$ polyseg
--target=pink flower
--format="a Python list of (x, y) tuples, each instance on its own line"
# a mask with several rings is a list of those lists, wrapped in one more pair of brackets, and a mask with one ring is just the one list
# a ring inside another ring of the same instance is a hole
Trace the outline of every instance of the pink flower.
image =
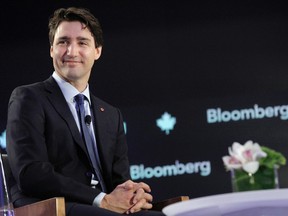
[(250, 140), (243, 145), (237, 142), (234, 142), (231, 147), (228, 148), (229, 156), (224, 156), (222, 159), (224, 163), (224, 164), (228, 170), (235, 169), (241, 169), (241, 168), (247, 172), (253, 174), (259, 169), (259, 159), (267, 156), (267, 154), (263, 151), (262, 150), (258, 143), (254, 143)]

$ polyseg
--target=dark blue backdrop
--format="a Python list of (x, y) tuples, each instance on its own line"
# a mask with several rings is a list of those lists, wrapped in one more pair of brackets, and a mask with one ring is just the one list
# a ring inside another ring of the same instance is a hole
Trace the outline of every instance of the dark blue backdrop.
[[(160, 176), (162, 168), (168, 165), (183, 164), (193, 166), (198, 162), (210, 161), (210, 175), (202, 176), (200, 172), (184, 173), (179, 172), (174, 176), (166, 176), (141, 179), (151, 184), (155, 200), (183, 194), (195, 197), (231, 191), (230, 176), (225, 170), (221, 158), (228, 153), (227, 148), (235, 141), (243, 143), (249, 139), (280, 151), (288, 156), (288, 122), (277, 116), (216, 123), (207, 123), (207, 109), (216, 108), (228, 111), (247, 109), (252, 107), (256, 104), (260, 107), (284, 106), (288, 104), (288, 58), (287, 30), (288, 16), (283, 5), (275, 1), (266, 4), (249, 1), (191, 1), (177, 0), (139, 1), (123, 0), (117, 1), (40, 1), (31, 2), (13, 1), (1, 2), (0, 25), (0, 57), (1, 79), (0, 92), (2, 100), (0, 109), (0, 139), (3, 145), (8, 100), (11, 92), (16, 86), (46, 79), (53, 72), (52, 63), (49, 54), (48, 31), (47, 27), (48, 19), (54, 9), (69, 6), (80, 6), (88, 8), (98, 17), (103, 26), (105, 43), (102, 57), (95, 65), (90, 84), (93, 92), (99, 97), (118, 107), (122, 110), (127, 128), (127, 135), (131, 165), (137, 165), (156, 170)], [(156, 121), (166, 112), (176, 119), (175, 127), (167, 134), (158, 127)], [(280, 187), (288, 187), (287, 166), (280, 169)]]

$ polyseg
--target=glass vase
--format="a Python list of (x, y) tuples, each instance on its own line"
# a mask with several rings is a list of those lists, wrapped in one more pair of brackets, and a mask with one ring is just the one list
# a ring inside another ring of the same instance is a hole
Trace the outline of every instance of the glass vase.
[(260, 166), (257, 172), (253, 174), (249, 173), (243, 170), (231, 170), (232, 190), (233, 192), (248, 191), (255, 190), (270, 189), (274, 189), (279, 188), (278, 172), (278, 168), (276, 165), (274, 168), (270, 168), (262, 166)]

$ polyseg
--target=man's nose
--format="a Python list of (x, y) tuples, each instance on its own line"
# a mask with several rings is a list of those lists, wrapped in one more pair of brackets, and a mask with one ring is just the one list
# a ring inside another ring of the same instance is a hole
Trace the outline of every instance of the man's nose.
[(76, 56), (78, 51), (77, 45), (71, 43), (67, 48), (67, 55), (72, 56)]

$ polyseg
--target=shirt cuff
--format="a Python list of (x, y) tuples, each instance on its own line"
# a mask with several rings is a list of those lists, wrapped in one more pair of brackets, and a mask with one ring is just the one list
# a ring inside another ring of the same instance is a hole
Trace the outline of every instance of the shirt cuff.
[(92, 205), (94, 206), (98, 206), (99, 207), (102, 200), (106, 194), (107, 193), (101, 192), (100, 194), (96, 196), (94, 200)]

